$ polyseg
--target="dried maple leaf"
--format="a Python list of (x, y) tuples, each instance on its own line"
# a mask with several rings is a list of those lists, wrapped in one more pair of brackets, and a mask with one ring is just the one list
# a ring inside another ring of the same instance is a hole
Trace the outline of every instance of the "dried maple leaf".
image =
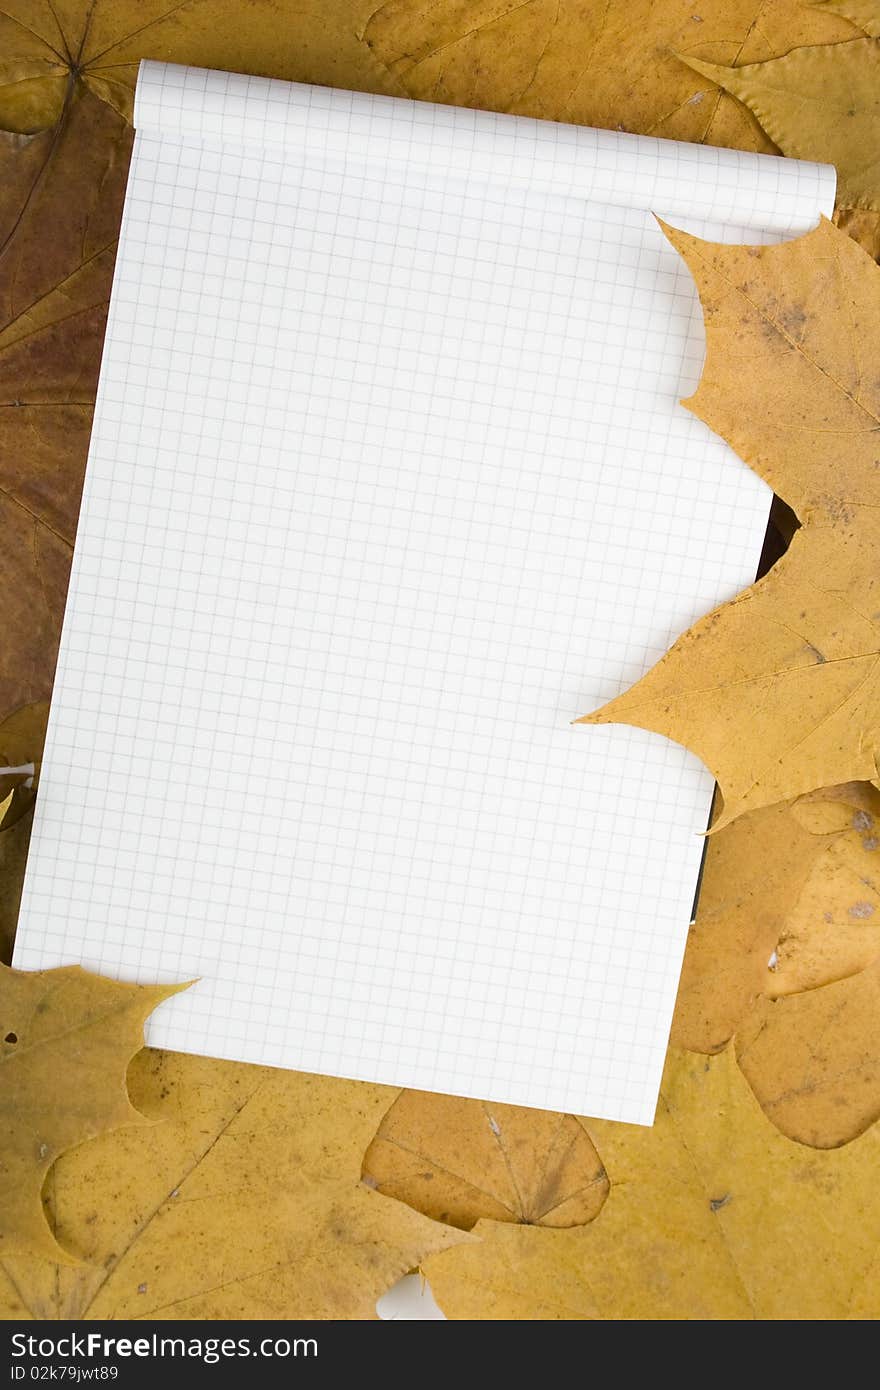
[(877, 1165), (880, 1160), (880, 1129), (874, 1128), (841, 1150), (809, 1151), (780, 1134), (761, 1112), (729, 1050), (709, 1059), (673, 1050), (667, 1062), (656, 1123), (652, 1129), (588, 1120), (584, 1122), (608, 1170), (611, 1195), (594, 1221), (578, 1229), (554, 1230), (483, 1220), (474, 1228), (478, 1241), (427, 1258), (422, 1267), (440, 1307), (451, 1319), (760, 1320), (875, 1318), (880, 1314)]
[(41, 1204), (41, 1192), (48, 1171), (60, 1154), (109, 1129), (145, 1122), (129, 1099), (125, 1078), (128, 1062), (143, 1045), (143, 1024), (150, 1011), (181, 986), (149, 987), (116, 983), (72, 967), (36, 973), (16, 972), (0, 966), (0, 1060), (4, 1077), (0, 1103), (4, 1136), (0, 1161), (0, 1250), (4, 1256), (20, 1247), (48, 1259), (64, 1257), (49, 1228)]
[(875, 779), (880, 749), (880, 586), (876, 562), (880, 541), (880, 384), (868, 347), (880, 330), (880, 269), (845, 235), (824, 220), (815, 231), (794, 241), (767, 247), (716, 245), (667, 228), (697, 281), (706, 324), (707, 356), (699, 386), (685, 405), (726, 440), (793, 507), (803, 524), (785, 556), (755, 585), (693, 626), (639, 682), (581, 723), (625, 722), (662, 733), (695, 751), (717, 777), (724, 801), (717, 827), (743, 813), (842, 781)]
[(765, 62), (727, 67), (685, 56), (688, 65), (746, 104), (777, 147), (793, 157), (835, 164), (838, 171), (838, 201), (843, 207), (880, 210), (880, 43), (866, 36), (838, 45), (797, 48), (784, 56)]
[(737, 1060), (765, 1113), (782, 1132), (801, 1143), (824, 1149), (849, 1143), (880, 1118), (880, 962), (875, 960), (867, 969), (852, 977), (774, 1001), (762, 999), (739, 1025), (736, 1041)]
[(698, 80), (674, 58), (676, 50), (718, 63), (741, 64), (776, 57), (797, 45), (837, 43), (852, 38), (856, 30), (844, 15), (803, 5), (796, 0), (713, 0), (696, 5), (686, 0), (534, 0), (390, 0), (374, 9), (363, 31), (366, 40), (412, 96), (427, 99), (761, 151), (775, 148), (748, 111), (708, 82)]
[(401, 1200), (439, 1221), (468, 1230), (481, 1218), (554, 1227), (577, 1226), (595, 1218), (608, 1193), (608, 1181), (599, 1157), (581, 1121), (574, 1116), (415, 1091), (403, 1091), (384, 1118), (364, 1158), (364, 1180), (383, 1193)]
[(689, 936), (672, 1029), (673, 1043), (700, 1052), (716, 1052), (735, 1037), (737, 1056), (763, 1110), (786, 1135), (813, 1146), (832, 1147), (852, 1139), (880, 1117), (880, 1039), (875, 1022), (880, 1003), (880, 791), (867, 783), (857, 783), (815, 792), (789, 806), (783, 804), (743, 816), (710, 839), (696, 920)]
[(471, 1239), (360, 1183), (362, 1154), (396, 1093), (390, 1088), (150, 1050), (139, 1053), (128, 1074), (132, 1100), (157, 1122), (149, 1129), (128, 1129), (104, 1136), (60, 1159), (49, 1178), (48, 1209), (60, 1239), (84, 1261), (72, 1269), (21, 1256), (7, 1259), (0, 1268), (0, 1316), (48, 1318), (375, 1318), (375, 1301), (392, 1283), (430, 1254)]
[(356, 34), (372, 6), (352, 0), (196, 0), (170, 5), (164, 0), (69, 0), (62, 6), (47, 0), (5, 0), (0, 20), (0, 126), (26, 133), (54, 125), (69, 99), (72, 84), (80, 86), (130, 120), (138, 63), (144, 57), (198, 66), (372, 90), (394, 90), (388, 75)]
[(789, 819), (806, 827), (818, 845), (808, 875), (795, 902), (790, 905), (775, 950), (771, 986), (764, 991), (771, 999), (797, 993), (858, 974), (880, 957), (880, 792), (871, 784), (855, 783), (811, 794), (792, 805)]
[(783, 805), (745, 815), (709, 839), (696, 916), (688, 937), (672, 1028), (672, 1042), (696, 1052), (713, 1053), (725, 1047), (748, 1012), (763, 995), (773, 978), (769, 965), (791, 910), (824, 846), (792, 817), (788, 807)]
[(858, 974), (880, 957), (880, 792), (870, 784), (856, 783), (811, 794), (790, 806), (783, 804), (744, 816), (712, 837), (708, 849), (696, 920), (689, 935), (673, 1025), (673, 1041), (694, 1051), (714, 1052), (725, 1046), (758, 1001), (798, 993)]

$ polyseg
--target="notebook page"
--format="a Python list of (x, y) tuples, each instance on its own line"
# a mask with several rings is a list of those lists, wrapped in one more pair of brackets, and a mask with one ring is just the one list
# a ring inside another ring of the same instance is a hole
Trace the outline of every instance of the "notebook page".
[(806, 231), (833, 204), (833, 171), (817, 166), (505, 116), (148, 63), (138, 79), (135, 140), (93, 435), (15, 957), (21, 969), (75, 962), (125, 979), (199, 981), (154, 1014), (147, 1036), (156, 1046), (646, 1123), (652, 1121), (712, 789), (697, 759), (660, 737), (626, 727), (572, 727), (571, 721), (639, 677), (694, 618), (754, 578), (770, 494), (725, 445), (677, 404), (697, 383), (703, 352), (701, 317), (690, 277), (657, 228), (653, 211), (699, 233), (757, 242)]

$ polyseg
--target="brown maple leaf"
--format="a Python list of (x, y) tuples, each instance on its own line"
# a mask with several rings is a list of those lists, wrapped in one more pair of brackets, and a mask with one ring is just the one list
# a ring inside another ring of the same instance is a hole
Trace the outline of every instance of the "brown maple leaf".
[(3, 597), (5, 639), (0, 657), (0, 717), (19, 706), (48, 698), (51, 689), (75, 532), (130, 144), (130, 131), (112, 109), (85, 91), (74, 92), (57, 128), (30, 137), (0, 132), (0, 169), (4, 192), (0, 208), (0, 529), (0, 587)]

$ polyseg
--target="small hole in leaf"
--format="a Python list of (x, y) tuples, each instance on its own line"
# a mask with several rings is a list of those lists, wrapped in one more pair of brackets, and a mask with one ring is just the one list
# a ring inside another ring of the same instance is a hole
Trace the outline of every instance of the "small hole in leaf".
[(8, 1032), (5, 1036), (4, 1042), (11, 1044), (16, 1044), (18, 1040), (18, 1037), (16, 1033), (12, 1031)]

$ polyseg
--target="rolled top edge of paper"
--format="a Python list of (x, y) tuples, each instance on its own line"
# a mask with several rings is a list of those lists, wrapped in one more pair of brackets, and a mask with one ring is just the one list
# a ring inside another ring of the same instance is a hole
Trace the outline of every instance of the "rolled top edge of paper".
[(832, 215), (837, 175), (832, 166), (532, 118), (143, 60), (139, 67), (133, 124), (138, 131), (220, 146), (298, 149), (319, 160), (376, 160), (435, 170), (445, 177), (481, 180), (615, 206), (643, 208), (670, 219), (683, 218), (796, 236), (815, 227), (820, 214)]

